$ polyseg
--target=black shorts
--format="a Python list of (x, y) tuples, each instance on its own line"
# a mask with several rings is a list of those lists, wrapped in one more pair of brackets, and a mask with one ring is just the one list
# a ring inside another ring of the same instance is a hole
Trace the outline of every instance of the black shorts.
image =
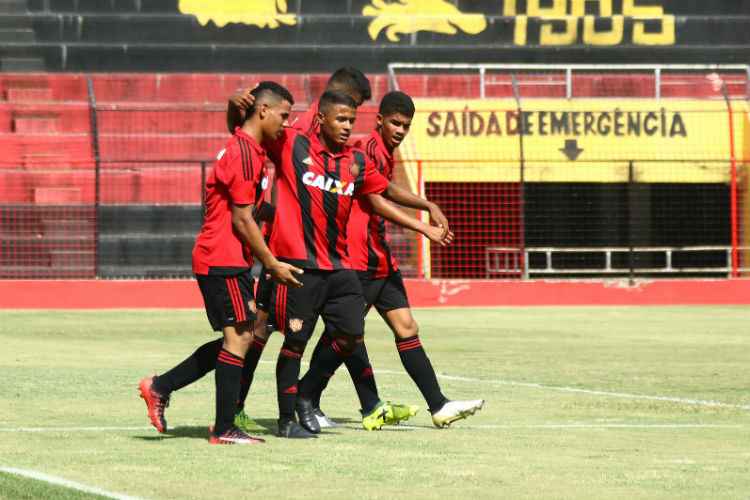
[(364, 319), (365, 303), (360, 282), (355, 271), (349, 270), (324, 271), (316, 270), (305, 270), (304, 274), (298, 278), (305, 285), (300, 288), (292, 288), (278, 284), (273, 287), (269, 320), (290, 340), (308, 341), (314, 332), (318, 317), (322, 316), (326, 324), (331, 326), (340, 334), (357, 337), (364, 335)]
[(374, 306), (378, 312), (383, 313), (393, 310), (410, 307), (402, 276), (400, 271), (394, 271), (384, 278), (377, 279), (373, 278), (371, 273), (367, 272), (358, 272), (363, 291), (368, 308)]
[(209, 322), (214, 331), (222, 331), (224, 327), (255, 320), (255, 307), (253, 289), (253, 278), (249, 270), (240, 274), (232, 276), (206, 275), (196, 275), (203, 298)]
[(261, 268), (256, 289), (256, 301), (257, 309), (268, 313), (270, 304), (272, 290), (275, 283), (269, 276), (268, 278), (265, 268)]

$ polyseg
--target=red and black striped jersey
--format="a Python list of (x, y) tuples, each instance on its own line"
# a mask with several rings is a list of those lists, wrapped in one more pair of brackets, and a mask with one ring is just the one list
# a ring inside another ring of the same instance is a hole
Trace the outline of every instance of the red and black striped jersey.
[(388, 180), (379, 173), (363, 151), (347, 146), (337, 153), (329, 152), (315, 134), (303, 134), (291, 129), (286, 129), (283, 138), (267, 147), (276, 165), (276, 211), (269, 245), (271, 250), (279, 259), (307, 269), (333, 270), (350, 268), (346, 239), (346, 233), (353, 200), (358, 196), (386, 191)]
[(195, 242), (192, 255), (192, 265), (194, 274), (207, 275), (211, 274), (228, 275), (236, 274), (252, 267), (252, 255), (244, 251), (242, 242), (234, 231), (232, 223), (232, 205), (248, 205), (256, 203), (257, 189), (261, 176), (262, 167), (266, 159), (266, 152), (255, 140), (238, 128), (223, 150), (218, 153), (217, 160), (206, 181), (205, 208), (204, 222)]
[[(348, 246), (352, 268), (356, 270), (372, 272), (375, 278), (384, 278), (397, 269), (396, 261), (391, 252), (386, 236), (386, 230), (383, 218), (375, 214), (370, 203), (365, 199), (355, 199), (353, 204), (352, 211), (347, 229), (348, 237)], [(390, 181), (393, 176), (394, 162), (392, 153), (386, 147), (378, 130), (374, 130), (368, 137), (357, 143), (356, 147), (363, 150), (381, 174)]]

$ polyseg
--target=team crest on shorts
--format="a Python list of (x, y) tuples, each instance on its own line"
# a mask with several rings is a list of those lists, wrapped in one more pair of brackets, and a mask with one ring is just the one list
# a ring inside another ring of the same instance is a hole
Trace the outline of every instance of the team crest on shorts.
[(303, 319), (294, 318), (289, 320), (289, 325), (290, 331), (294, 333), (298, 332), (302, 329), (303, 325)]

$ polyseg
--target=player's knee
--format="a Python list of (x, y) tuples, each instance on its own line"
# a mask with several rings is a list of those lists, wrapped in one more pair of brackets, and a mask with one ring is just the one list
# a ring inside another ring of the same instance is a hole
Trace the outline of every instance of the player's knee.
[(396, 330), (396, 337), (403, 339), (410, 338), (419, 335), (419, 327), (417, 322), (412, 318), (410, 320), (400, 325)]
[(338, 345), (342, 352), (348, 354), (352, 353), (355, 349), (357, 344), (357, 337), (345, 336), (337, 336), (334, 341)]

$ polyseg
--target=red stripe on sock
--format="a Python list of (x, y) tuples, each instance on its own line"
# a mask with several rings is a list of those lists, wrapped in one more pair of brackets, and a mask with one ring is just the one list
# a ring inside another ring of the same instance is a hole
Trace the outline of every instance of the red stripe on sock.
[(298, 389), (296, 384), (288, 388), (283, 391), (284, 394), (296, 394), (298, 393)]
[(266, 344), (266, 342), (259, 339), (254, 339), (253, 343), (253, 347), (257, 350), (262, 351), (264, 348)]
[(373, 371), (371, 367), (366, 367), (362, 372), (360, 376), (361, 379), (369, 378), (373, 376)]
[(233, 366), (241, 368), (243, 366), (242, 363), (236, 363), (232, 362), (219, 358), (219, 363), (221, 363), (227, 365)]
[(220, 357), (219, 356), (218, 361), (224, 364), (240, 367), (240, 369), (243, 365), (243, 363), (242, 362), (238, 362), (234, 360), (227, 358)]
[(242, 367), (244, 363), (244, 360), (222, 349), (219, 353), (217, 360), (221, 362), (229, 365), (238, 366)]
[(404, 341), (397, 342), (397, 348), (399, 352), (416, 349), (421, 347), (421, 342), (418, 336)]
[(280, 354), (286, 357), (297, 359), (301, 359), (302, 355), (288, 349), (281, 349)]

